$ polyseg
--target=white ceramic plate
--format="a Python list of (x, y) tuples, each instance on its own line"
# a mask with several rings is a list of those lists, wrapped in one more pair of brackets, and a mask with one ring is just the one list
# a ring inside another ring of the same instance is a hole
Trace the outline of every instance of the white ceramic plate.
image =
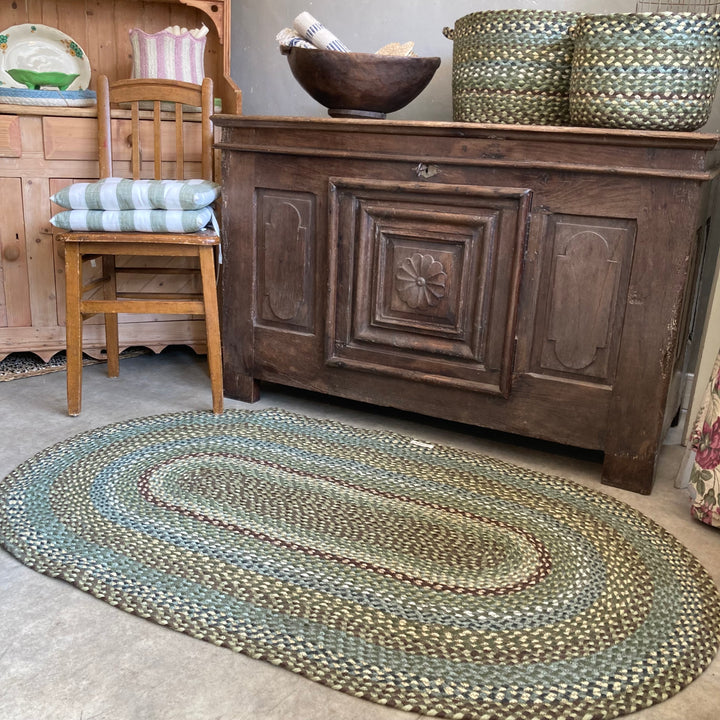
[(71, 91), (87, 90), (91, 74), (90, 65), (84, 51), (74, 40), (58, 29), (39, 24), (22, 24), (10, 27), (0, 33), (0, 87), (19, 88), (28, 87), (12, 78), (8, 71), (15, 69), (32, 71), (38, 73), (62, 73), (77, 76), (66, 88)]

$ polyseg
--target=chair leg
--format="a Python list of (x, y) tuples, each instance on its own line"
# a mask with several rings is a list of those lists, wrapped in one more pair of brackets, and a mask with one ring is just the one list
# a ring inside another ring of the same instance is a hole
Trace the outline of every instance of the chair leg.
[[(117, 313), (106, 313), (104, 316), (106, 341), (107, 373), (108, 377), (119, 377), (119, 350), (118, 317)], [(117, 288), (114, 256), (103, 256), (102, 261), (104, 297), (107, 300), (117, 300)]]
[(67, 371), (67, 398), (68, 414), (72, 416), (79, 416), (81, 409), (82, 369), (82, 316), (80, 308), (82, 277), (80, 253), (77, 243), (65, 243), (66, 318), (66, 349)]
[(215, 276), (214, 256), (212, 247), (200, 247), (199, 255), (203, 292), (207, 341), (207, 353), (212, 392), (213, 412), (218, 414), (223, 412), (223, 395), (222, 356), (217, 291)]

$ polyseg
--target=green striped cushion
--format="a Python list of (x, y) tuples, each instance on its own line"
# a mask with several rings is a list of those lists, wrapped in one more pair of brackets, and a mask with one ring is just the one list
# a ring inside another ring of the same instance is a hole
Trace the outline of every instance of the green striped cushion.
[(211, 208), (206, 207), (197, 210), (67, 210), (59, 213), (51, 218), (51, 223), (61, 229), (74, 231), (157, 232), (189, 233), (198, 231), (213, 221), (213, 212)]
[(134, 180), (118, 178), (107, 178), (97, 182), (89, 183), (75, 183), (64, 188), (52, 196), (51, 200), (62, 207), (70, 209), (119, 210), (149, 209), (192, 210), (203, 208), (215, 201), (220, 195), (220, 185), (211, 181), (199, 179), (177, 180)]

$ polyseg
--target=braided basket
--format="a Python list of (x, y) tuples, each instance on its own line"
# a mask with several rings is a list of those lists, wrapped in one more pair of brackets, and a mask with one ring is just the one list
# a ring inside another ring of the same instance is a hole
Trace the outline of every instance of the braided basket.
[(569, 121), (568, 95), (573, 47), (569, 31), (580, 16), (579, 12), (520, 10), (477, 11), (458, 19), (453, 29), (445, 28), (442, 33), (453, 42), (453, 117), (457, 121), (523, 124), (566, 125)]
[(571, 31), (575, 44), (569, 99), (571, 122), (576, 125), (655, 130), (694, 130), (707, 123), (718, 83), (720, 66), (720, 16), (686, 13), (584, 15)]

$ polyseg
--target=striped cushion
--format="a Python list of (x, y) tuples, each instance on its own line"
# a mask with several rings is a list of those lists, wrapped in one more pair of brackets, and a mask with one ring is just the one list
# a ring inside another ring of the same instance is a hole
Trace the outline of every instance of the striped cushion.
[(51, 218), (51, 223), (61, 229), (74, 231), (155, 232), (189, 233), (199, 231), (213, 221), (213, 213), (212, 208), (207, 207), (197, 210), (92, 210), (67, 210), (59, 213)]
[(219, 198), (221, 186), (211, 181), (199, 179), (177, 180), (136, 180), (117, 178), (107, 178), (93, 183), (76, 183), (64, 188), (51, 197), (51, 200), (62, 207), (70, 209), (119, 210), (165, 209), (170, 210), (195, 210), (205, 207)]

